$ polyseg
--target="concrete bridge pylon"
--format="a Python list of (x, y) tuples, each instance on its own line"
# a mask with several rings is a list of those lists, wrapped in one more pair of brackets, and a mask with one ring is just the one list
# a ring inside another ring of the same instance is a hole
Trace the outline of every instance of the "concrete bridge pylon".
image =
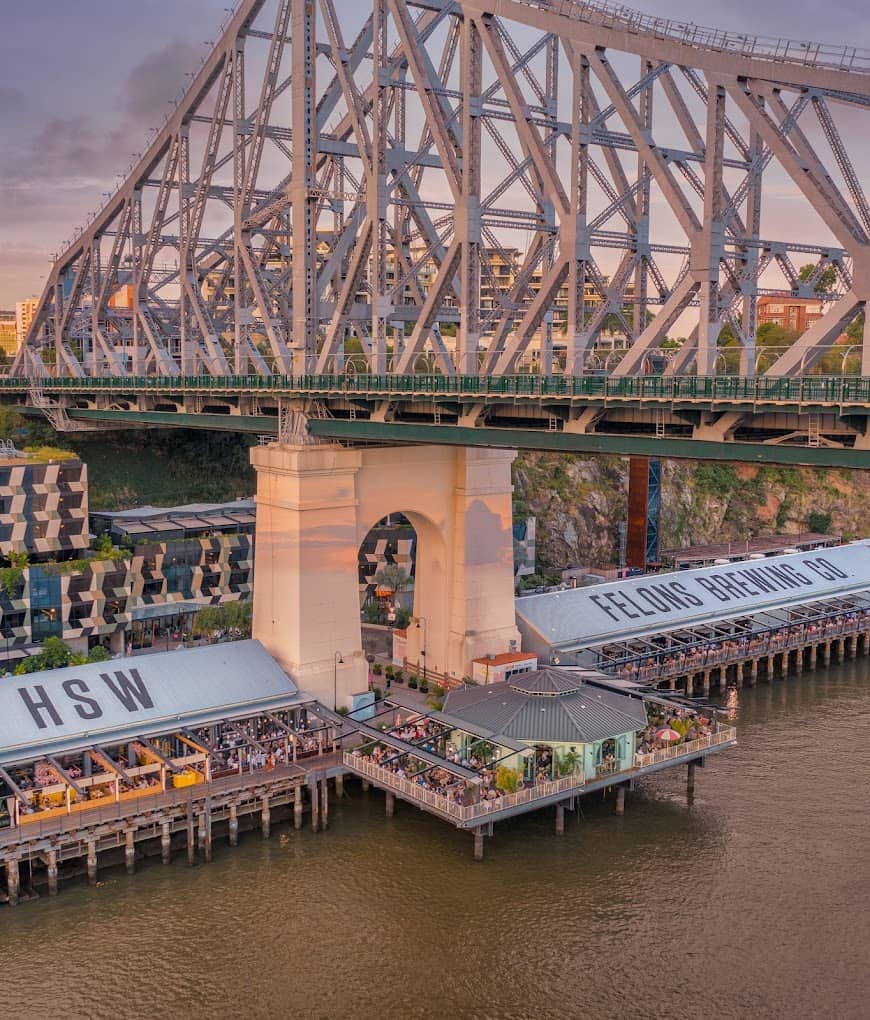
[(347, 705), (351, 694), (367, 690), (367, 670), (361, 637), (357, 551), (370, 529), (390, 513), (404, 513), (418, 533), (413, 622), (408, 630), (407, 655), (409, 662), (425, 661), (428, 670), (460, 680), (471, 675), (471, 659), (481, 655), (506, 651), (521, 640), (515, 622), (513, 594), (512, 489), (510, 470), (515, 451), (438, 446), (411, 446), (350, 449), (335, 445), (288, 445), (277, 443), (252, 449), (251, 460), (257, 474), (257, 531), (253, 633), (303, 688), (326, 704)]

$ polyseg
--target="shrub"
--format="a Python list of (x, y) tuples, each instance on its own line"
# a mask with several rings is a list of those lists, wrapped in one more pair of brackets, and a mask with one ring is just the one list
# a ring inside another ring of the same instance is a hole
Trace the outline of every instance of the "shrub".
[(395, 670), (392, 664), (388, 664), (385, 669), (385, 673), (388, 678), (392, 678), (395, 674)]
[(809, 530), (812, 532), (825, 534), (828, 533), (832, 522), (831, 514), (821, 511), (812, 511), (808, 516), (807, 523)]
[(417, 689), (418, 683), (416, 676), (411, 676), (408, 681), (408, 687), (412, 689)]
[(429, 691), (429, 686), (427, 681), (424, 680), (420, 682), (419, 687), (421, 693), (427, 694)]
[(376, 700), (383, 700), (383, 690), (378, 686), (373, 686), (372, 690), (375, 695)]
[(372, 667), (372, 671), (373, 675), (377, 676), (381, 676), (383, 672), (383, 668), (380, 662), (375, 662)]
[(394, 681), (398, 683), (404, 683), (404, 676), (403, 671), (400, 669), (394, 672), (393, 677)]

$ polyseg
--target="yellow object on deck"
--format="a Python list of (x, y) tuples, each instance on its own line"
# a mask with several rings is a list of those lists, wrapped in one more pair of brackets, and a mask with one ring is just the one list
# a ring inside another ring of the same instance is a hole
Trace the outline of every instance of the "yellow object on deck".
[(188, 770), (182, 773), (173, 776), (173, 786), (176, 788), (188, 787), (196, 784), (198, 780), (198, 772)]

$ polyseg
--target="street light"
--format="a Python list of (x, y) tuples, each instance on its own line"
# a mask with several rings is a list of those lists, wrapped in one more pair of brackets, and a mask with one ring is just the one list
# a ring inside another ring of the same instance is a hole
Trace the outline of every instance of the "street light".
[(343, 664), (343, 660), (340, 652), (336, 651), (334, 654), (334, 699), (333, 710), (337, 712), (337, 664)]
[[(425, 682), (427, 678), (426, 673), (426, 618), (418, 615), (417, 620), (417, 629), (421, 629), (421, 623), (422, 625), (422, 645), (420, 649), (420, 654), (422, 658), (423, 667), (422, 672), (422, 678)], [(419, 671), (419, 659), (418, 661), (418, 673)]]

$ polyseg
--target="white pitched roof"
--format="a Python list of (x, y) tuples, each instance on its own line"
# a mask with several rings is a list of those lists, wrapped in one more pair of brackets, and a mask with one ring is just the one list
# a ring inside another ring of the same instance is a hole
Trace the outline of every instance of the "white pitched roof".
[(663, 574), (648, 575), (627, 580), (518, 598), (515, 606), (520, 629), (551, 646), (587, 646), (747, 614), (764, 609), (806, 603), (870, 588), (870, 542), (858, 542), (843, 546)]
[(96, 743), (122, 742), (137, 736), (170, 732), (185, 726), (204, 725), (247, 712), (254, 713), (304, 700), (294, 683), (258, 641), (248, 640), (126, 658), (0, 679), (0, 764), (48, 754), (59, 754)]

